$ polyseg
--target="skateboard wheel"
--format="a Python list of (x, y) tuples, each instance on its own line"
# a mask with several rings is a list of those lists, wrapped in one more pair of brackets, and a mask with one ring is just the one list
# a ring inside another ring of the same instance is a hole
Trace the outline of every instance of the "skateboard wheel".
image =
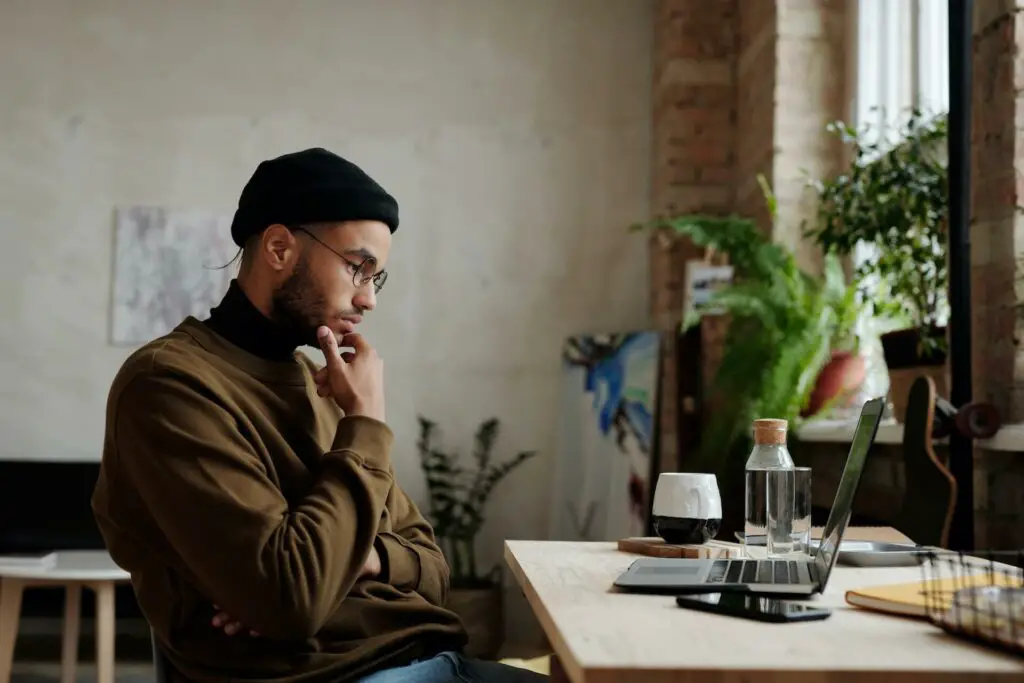
[(956, 426), (959, 431), (966, 436), (977, 439), (985, 439), (990, 438), (998, 432), (1001, 426), (1001, 417), (997, 408), (991, 404), (981, 403), (970, 403), (960, 409), (956, 415)]

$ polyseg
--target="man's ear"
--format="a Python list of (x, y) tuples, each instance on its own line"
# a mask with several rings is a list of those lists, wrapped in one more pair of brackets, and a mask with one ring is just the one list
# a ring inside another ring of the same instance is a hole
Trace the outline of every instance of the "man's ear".
[(279, 272), (289, 268), (297, 253), (298, 247), (294, 233), (282, 224), (274, 224), (267, 227), (263, 232), (260, 239), (260, 255), (274, 270)]

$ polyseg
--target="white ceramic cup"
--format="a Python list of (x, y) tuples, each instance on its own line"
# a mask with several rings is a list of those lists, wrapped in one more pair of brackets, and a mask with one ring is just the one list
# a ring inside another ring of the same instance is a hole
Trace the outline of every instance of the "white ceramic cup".
[(702, 544), (715, 537), (721, 525), (722, 515), (722, 504), (715, 474), (703, 473), (661, 473), (656, 486), (652, 510), (653, 524), (656, 531), (668, 544)]

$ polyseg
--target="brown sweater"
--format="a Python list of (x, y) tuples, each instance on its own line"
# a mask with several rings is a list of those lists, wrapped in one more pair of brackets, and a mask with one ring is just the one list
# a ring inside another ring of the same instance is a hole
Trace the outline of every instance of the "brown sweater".
[[(114, 560), (131, 573), (139, 604), (176, 670), (195, 681), (345, 681), (465, 644), (466, 635), (458, 618), (444, 607), (448, 589), (448, 568), (429, 525), (396, 482), (389, 455), (393, 434), (384, 423), (362, 416), (343, 416), (333, 400), (318, 397), (312, 376), (316, 368), (304, 354), (282, 362), (264, 360), (235, 346), (192, 317), (170, 334), (141, 348), (123, 364), (109, 395), (102, 467), (92, 502), (98, 524)], [(262, 636), (229, 635), (211, 625), (216, 605)], [(376, 579), (357, 579), (372, 546), (380, 553), (385, 571)]]

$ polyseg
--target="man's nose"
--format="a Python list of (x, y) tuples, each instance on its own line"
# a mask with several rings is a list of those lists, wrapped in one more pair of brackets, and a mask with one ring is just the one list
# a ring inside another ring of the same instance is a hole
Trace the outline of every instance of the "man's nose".
[(376, 305), (376, 294), (375, 289), (372, 285), (359, 290), (353, 300), (353, 303), (361, 309), (367, 311), (373, 310)]

